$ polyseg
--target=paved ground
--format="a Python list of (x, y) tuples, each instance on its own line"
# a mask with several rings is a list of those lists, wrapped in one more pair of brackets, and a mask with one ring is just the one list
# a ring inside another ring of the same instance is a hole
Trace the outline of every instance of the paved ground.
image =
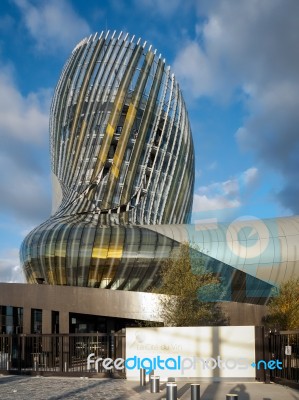
[[(160, 400), (165, 398), (165, 384), (160, 385), (162, 390), (160, 394), (151, 394), (148, 387), (140, 388), (138, 383), (115, 379), (94, 379), (43, 377), (9, 376), (0, 376), (0, 400), (49, 400), (72, 399), (99, 399), (108, 400), (129, 399)], [(239, 400), (299, 400), (299, 391), (294, 390), (283, 386), (272, 384), (255, 383), (251, 382), (242, 384), (238, 383), (211, 383), (201, 383), (201, 400), (225, 400), (227, 393), (239, 393)], [(183, 400), (190, 399), (190, 383), (178, 383), (178, 397)]]

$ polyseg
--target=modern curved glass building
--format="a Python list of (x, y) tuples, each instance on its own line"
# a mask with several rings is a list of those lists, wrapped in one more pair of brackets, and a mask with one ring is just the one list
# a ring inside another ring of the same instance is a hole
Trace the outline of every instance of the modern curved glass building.
[(145, 291), (156, 283), (161, 262), (183, 241), (197, 243), (207, 269), (221, 277), (222, 300), (262, 304), (267, 301), (273, 287), (299, 274), (299, 258), (297, 248), (299, 240), (299, 219), (295, 217), (241, 223), (209, 225), (189, 225), (192, 206), (194, 181), (194, 153), (191, 131), (186, 108), (178, 83), (163, 59), (151, 46), (127, 35), (103, 34), (82, 40), (73, 51), (63, 70), (55, 91), (50, 114), (50, 138), (53, 181), (53, 207), (52, 216), (28, 235), (23, 242), (21, 249), (21, 260), (28, 283), (44, 282), (50, 285), (62, 285), (138, 291)]
[(159, 224), (180, 224), (189, 222), (192, 205), (194, 180), (194, 154), (191, 132), (186, 108), (178, 83), (163, 59), (147, 44), (128, 36), (102, 33), (99, 37), (95, 36), (80, 42), (73, 51), (63, 70), (55, 91), (50, 114), (50, 134), (53, 181), (53, 212), (51, 218), (32, 231), (24, 240), (21, 250), (21, 259), (27, 280), (32, 283), (41, 278), (49, 284), (106, 287), (118, 289), (144, 290), (153, 283), (161, 260), (169, 255), (176, 243), (165, 236), (146, 229), (146, 225)]

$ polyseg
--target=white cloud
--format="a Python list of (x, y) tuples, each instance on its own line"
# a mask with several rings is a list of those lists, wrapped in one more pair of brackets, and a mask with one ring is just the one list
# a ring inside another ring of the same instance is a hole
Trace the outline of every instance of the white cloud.
[(237, 179), (232, 179), (222, 182), (215, 182), (207, 186), (201, 186), (194, 195), (193, 212), (200, 212), (214, 210), (221, 210), (229, 208), (235, 208), (241, 205), (239, 198), (239, 185)]
[(32, 37), (35, 39), (39, 50), (47, 51), (59, 48), (63, 48), (70, 49), (79, 41), (90, 34), (90, 28), (87, 22), (77, 14), (70, 3), (66, 0), (53, 0), (34, 3), (29, 0), (14, 0), (15, 4), (18, 6), (22, 13), (25, 24)]
[(214, 78), (216, 74), (213, 71), (212, 65), (197, 43), (192, 41), (185, 44), (182, 49), (178, 54), (173, 64), (173, 68), (182, 86), (186, 92), (194, 97), (198, 97), (212, 94), (215, 89), (215, 85)]
[(45, 140), (48, 131), (49, 109), (51, 91), (44, 89), (37, 93), (30, 93), (26, 96), (22, 95), (16, 86), (13, 80), (13, 75), (12, 68), (7, 66), (2, 66), (0, 69), (0, 85), (1, 89), (0, 94), (0, 137), (4, 136), (17, 139), (23, 142), (30, 142), (42, 144)]
[(194, 194), (193, 208), (193, 212), (201, 212), (215, 210), (223, 210), (229, 208), (236, 208), (241, 206), (240, 200), (236, 199), (230, 200), (222, 196), (209, 197), (206, 195)]
[(0, 203), (1, 210), (12, 215), (15, 219), (34, 222), (40, 222), (42, 217), (49, 214), (50, 203), (49, 188), (49, 172), (45, 167), (45, 162), (48, 158), (48, 129), (50, 90), (43, 89), (38, 92), (23, 96), (13, 80), (12, 67), (2, 66), (0, 70), (0, 136), (1, 140), (0, 159), (0, 168), (2, 172), (0, 179), (1, 192)]
[(239, 185), (237, 179), (233, 179), (222, 182), (219, 182), (213, 183), (207, 186), (201, 186), (198, 191), (201, 194), (210, 193), (227, 195), (228, 196), (237, 194), (239, 189)]
[(25, 278), (22, 270), (20, 266), (19, 255), (19, 250), (14, 248), (12, 249), (7, 249), (5, 257), (0, 257), (0, 282), (21, 283), (25, 282)]
[(208, 185), (199, 187), (194, 195), (193, 212), (199, 212), (215, 210), (224, 210), (230, 208), (237, 208), (241, 206), (243, 201), (246, 197), (249, 190), (252, 190), (258, 179), (259, 173), (257, 167), (252, 167), (243, 172), (237, 177), (221, 182), (215, 182)]
[(45, 217), (50, 216), (50, 191), (48, 187), (50, 186), (50, 179), (40, 171), (32, 171), (31, 165), (28, 167), (25, 162), (17, 164), (14, 159), (14, 154), (4, 155), (0, 153), (0, 171), (6, 171), (6, 174), (2, 174), (0, 179), (1, 189), (0, 206), (1, 210), (13, 214), (16, 219), (30, 222), (36, 221), (38, 223)]
[[(49, 172), (45, 166), (48, 156), (48, 119), (50, 96), (50, 90), (42, 89), (36, 93), (31, 93), (25, 96), (21, 92), (14, 81), (13, 76), (14, 70), (12, 66), (4, 66), (0, 64), (0, 137), (1, 141), (0, 156), (0, 185), (1, 189), (0, 206), (2, 218), (6, 222), (1, 228), (1, 235), (5, 235), (11, 231), (18, 232), (13, 246), (17, 246), (17, 242), (21, 237), (20, 228), (27, 230), (46, 219), (50, 214), (50, 185)], [(13, 282), (24, 282), (24, 277), (20, 267), (18, 249), (5, 248), (2, 243), (0, 258), (0, 281)]]
[(259, 172), (257, 168), (255, 167), (251, 167), (253, 168), (250, 168), (243, 173), (243, 178), (245, 186), (249, 186), (252, 187), (257, 181), (259, 176)]
[(299, 84), (299, 63), (298, 26), (299, 2), (292, 0), (241, 0), (234, 2), (223, 0), (201, 0), (197, 4), (199, 18), (196, 27), (196, 36), (183, 43), (173, 64), (177, 76), (186, 94), (195, 97), (208, 96), (215, 102), (243, 100), (247, 116), (237, 132), (236, 138), (243, 150), (252, 152), (263, 165), (279, 173), (284, 178), (284, 187), (279, 194), (278, 198), (285, 207), (292, 209), (294, 213), (299, 213), (299, 204), (297, 200), (299, 195), (298, 173), (299, 167), (299, 115), (298, 111), (299, 93), (297, 89)]

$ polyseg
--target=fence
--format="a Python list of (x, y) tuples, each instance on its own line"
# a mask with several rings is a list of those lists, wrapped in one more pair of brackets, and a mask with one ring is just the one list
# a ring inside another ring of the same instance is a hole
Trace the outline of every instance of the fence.
[(268, 337), (269, 343), (269, 348), (270, 358), (282, 360), (283, 369), (275, 369), (270, 372), (270, 376), (272, 381), (284, 383), (288, 384), (293, 382), (296, 387), (299, 383), (299, 331), (283, 331), (279, 332), (270, 332)]
[[(86, 376), (107, 373), (100, 361), (97, 372), (93, 364), (89, 369), (86, 361), (89, 354), (94, 353), (94, 359), (110, 357), (114, 360), (118, 358), (126, 359), (125, 348), (126, 339), (124, 331), (108, 335), (99, 333), (85, 334), (20, 334), (16, 335), (0, 334), (0, 373), (6, 371), (13, 373), (24, 374), (59, 375), (64, 374)], [(269, 381), (280, 382), (289, 385), (299, 385), (299, 331), (272, 332), (264, 336), (264, 328), (256, 327), (256, 359), (277, 360), (282, 361), (283, 368), (270, 370), (256, 370), (256, 378), (261, 381)], [(121, 373), (112, 369), (111, 373)], [(122, 370), (122, 376), (125, 377), (125, 370)]]
[(105, 373), (100, 362), (98, 365), (98, 371), (87, 367), (87, 357), (90, 353), (94, 353), (96, 358), (110, 358), (115, 359), (119, 357), (125, 358), (125, 334), (121, 332), (109, 335), (97, 333), (89, 334), (25, 334), (14, 335), (0, 334), (0, 371), (8, 371), (12, 373), (19, 373), (59, 374), (82, 375), (94, 373)]

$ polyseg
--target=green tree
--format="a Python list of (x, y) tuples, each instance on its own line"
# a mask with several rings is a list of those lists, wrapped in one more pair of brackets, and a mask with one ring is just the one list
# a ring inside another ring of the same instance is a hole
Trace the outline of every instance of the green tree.
[(211, 300), (219, 296), (220, 284), (219, 279), (209, 272), (205, 270), (203, 260), (200, 252), (192, 247), (187, 243), (183, 243), (172, 253), (170, 258), (163, 263), (160, 274), (161, 286), (152, 291), (166, 295), (161, 302), (161, 315), (166, 326), (198, 326), (227, 324), (227, 321), (218, 304)]
[(274, 297), (270, 301), (268, 305), (269, 314), (266, 318), (266, 324), (274, 328), (282, 330), (288, 330), (299, 329), (299, 277), (298, 279), (289, 281), (281, 285), (280, 289), (274, 289)]

